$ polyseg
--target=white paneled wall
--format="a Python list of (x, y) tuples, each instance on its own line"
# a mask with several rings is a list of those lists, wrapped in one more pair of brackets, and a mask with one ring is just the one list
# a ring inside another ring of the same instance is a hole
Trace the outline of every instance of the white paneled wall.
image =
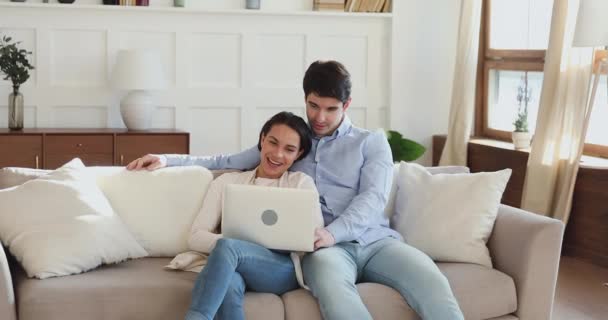
[[(113, 6), (79, 5), (66, 6), (35, 4), (22, 5), (0, 3), (0, 33), (11, 35), (35, 54), (31, 58), (36, 67), (31, 78), (24, 86), (26, 127), (124, 127), (119, 112), (119, 100), (125, 93), (111, 87), (111, 71), (119, 49), (146, 48), (157, 50), (161, 55), (170, 88), (157, 93), (158, 107), (153, 114), (152, 126), (156, 128), (176, 128), (191, 132), (191, 153), (204, 154), (235, 152), (257, 143), (258, 132), (265, 119), (284, 109), (304, 116), (304, 100), (301, 83), (304, 72), (310, 63), (318, 59), (335, 59), (343, 62), (351, 72), (353, 79), (353, 104), (348, 113), (355, 124), (372, 129), (386, 126), (390, 93), (391, 15), (354, 14), (329, 14), (299, 11), (264, 11), (151, 8), (122, 8)], [(0, 83), (0, 126), (7, 127), (6, 103), (10, 87), (6, 80)]]

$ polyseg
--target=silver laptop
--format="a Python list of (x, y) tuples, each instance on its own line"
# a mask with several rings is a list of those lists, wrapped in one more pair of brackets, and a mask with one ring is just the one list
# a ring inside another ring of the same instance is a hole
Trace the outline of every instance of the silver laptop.
[(224, 237), (249, 241), (263, 246), (270, 249), (274, 249), (294, 251), (313, 251), (314, 243), (314, 231), (313, 214), (318, 198), (313, 190), (231, 184), (225, 187), (223, 202), (223, 211), (221, 229)]

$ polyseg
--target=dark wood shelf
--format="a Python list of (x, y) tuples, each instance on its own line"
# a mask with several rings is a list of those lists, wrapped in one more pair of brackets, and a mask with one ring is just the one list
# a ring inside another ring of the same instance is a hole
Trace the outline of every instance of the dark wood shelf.
[(13, 131), (8, 129), (0, 129), (0, 167), (22, 167), (54, 169), (74, 158), (78, 157), (88, 166), (122, 166), (137, 158), (149, 153), (164, 153), (189, 154), (189, 133), (177, 130), (158, 129), (134, 131), (121, 128), (102, 128), (98, 129), (84, 128), (36, 128)]
[(187, 134), (187, 132), (173, 129), (161, 129), (139, 130), (130, 130), (123, 128), (28, 128), (20, 130), (12, 130), (5, 128), (0, 128), (0, 134), (20, 135), (21, 134), (93, 134), (143, 134)]

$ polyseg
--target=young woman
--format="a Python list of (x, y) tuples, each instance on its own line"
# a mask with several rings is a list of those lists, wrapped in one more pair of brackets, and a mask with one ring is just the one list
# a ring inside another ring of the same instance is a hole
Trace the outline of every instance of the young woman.
[[(295, 161), (302, 159), (307, 155), (311, 147), (310, 129), (302, 118), (288, 112), (280, 112), (265, 123), (259, 135), (260, 165), (252, 171), (228, 173), (222, 175), (212, 182), (206, 195), (201, 211), (193, 224), (189, 240), (190, 249), (203, 254), (210, 254), (202, 271), (197, 278), (192, 296), (192, 302), (186, 316), (187, 320), (202, 319), (211, 320), (217, 315), (219, 319), (245, 319), (243, 305), (245, 290), (272, 293), (279, 295), (304, 285), (301, 276), (301, 270), (298, 254), (270, 250), (256, 244), (245, 241), (222, 238), (220, 227), (223, 190), (227, 184), (245, 184), (291, 188), (316, 189), (313, 179), (300, 172), (291, 172), (287, 171)], [(192, 265), (201, 265), (205, 256), (186, 253), (177, 256), (168, 267), (176, 269), (193, 269)], [(317, 201), (315, 211), (310, 213), (315, 217), (316, 227), (323, 227), (323, 220), (320, 208)]]

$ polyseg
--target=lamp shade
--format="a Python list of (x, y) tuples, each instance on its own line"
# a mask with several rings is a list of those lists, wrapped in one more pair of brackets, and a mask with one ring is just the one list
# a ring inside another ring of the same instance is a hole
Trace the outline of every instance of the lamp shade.
[(146, 90), (161, 89), (167, 86), (160, 55), (158, 52), (151, 50), (121, 50), (118, 54), (116, 62), (113, 69), (112, 78), (112, 86), (119, 89), (136, 90)]
[(573, 46), (582, 47), (589, 47), (604, 46), (608, 45), (608, 0), (580, 0), (580, 5), (578, 13), (574, 38), (573, 42)]

